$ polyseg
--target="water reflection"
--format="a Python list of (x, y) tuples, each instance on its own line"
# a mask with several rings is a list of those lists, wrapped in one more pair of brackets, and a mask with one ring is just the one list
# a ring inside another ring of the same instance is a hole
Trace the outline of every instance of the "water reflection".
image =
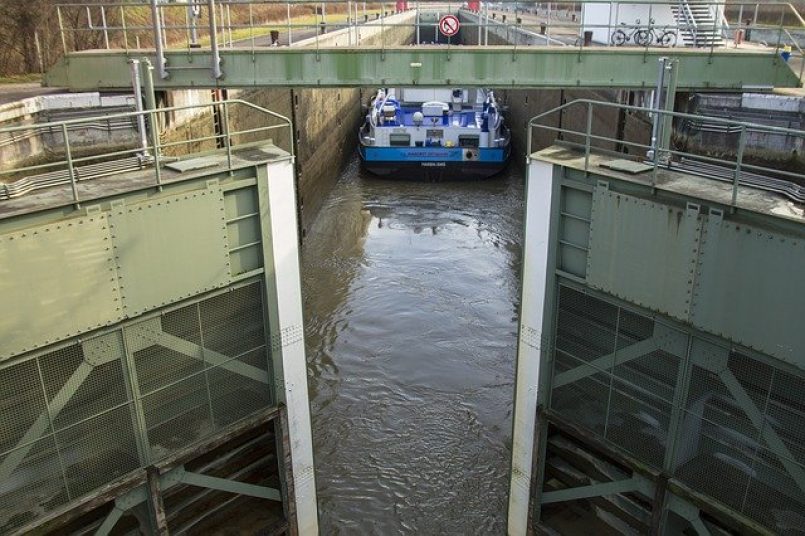
[(302, 255), (315, 456), (322, 534), (504, 534), (508, 476), (522, 216), (522, 178), (514, 169), (505, 177), (484, 182), (433, 184), (383, 181), (360, 173), (357, 159), (348, 167), (309, 234)]

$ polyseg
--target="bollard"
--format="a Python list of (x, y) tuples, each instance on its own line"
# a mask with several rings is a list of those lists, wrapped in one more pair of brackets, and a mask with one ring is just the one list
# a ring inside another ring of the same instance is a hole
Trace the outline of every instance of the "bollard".
[(518, 24), (522, 24), (522, 18), (518, 17), (516, 19), (516, 23)]
[(325, 22), (320, 22), (320, 32), (321, 34), (325, 34), (326, 32), (326, 26)]
[(502, 16), (502, 22), (506, 22), (507, 17), (504, 13)]
[(547, 27), (546, 23), (540, 23), (540, 33), (541, 35), (545, 35), (546, 33)]
[(593, 32), (591, 31), (585, 31), (584, 34), (584, 46), (587, 47), (591, 46), (592, 42)]

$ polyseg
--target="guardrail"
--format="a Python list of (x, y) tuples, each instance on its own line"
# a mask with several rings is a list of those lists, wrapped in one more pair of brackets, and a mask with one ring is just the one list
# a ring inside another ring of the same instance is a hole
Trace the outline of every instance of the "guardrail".
[[(747, 141), (750, 136), (767, 135), (789, 137), (799, 141), (795, 144), (805, 147), (805, 131), (677, 112), (584, 99), (579, 99), (549, 110), (532, 118), (528, 124), (526, 154), (530, 156), (533, 149), (534, 131), (538, 129), (556, 133), (558, 140), (584, 152), (584, 170), (590, 171), (591, 154), (603, 154), (636, 161), (651, 166), (651, 185), (656, 184), (659, 170), (675, 170), (733, 184), (731, 206), (737, 206), (740, 185), (777, 193), (799, 203), (805, 203), (805, 172), (785, 170), (756, 163), (747, 158)], [(698, 133), (706, 130), (700, 126), (706, 123), (708, 131), (736, 137), (736, 153), (734, 158), (717, 155), (709, 155), (670, 146), (664, 147), (596, 134), (592, 131), (593, 119), (596, 109), (615, 109), (635, 113), (648, 114), (661, 126), (668, 119), (676, 124), (676, 132)], [(586, 118), (584, 130), (575, 130), (565, 126), (555, 127), (548, 124), (554, 115), (582, 107)], [(624, 148), (629, 148), (632, 156), (623, 153)], [(634, 156), (635, 152), (646, 156)]]
[[(94, 117), (0, 128), (0, 139), (9, 138), (35, 132), (60, 133), (63, 141), (64, 157), (49, 162), (15, 167), (0, 172), (0, 201), (16, 198), (37, 190), (67, 184), (71, 186), (73, 203), (79, 208), (81, 201), (77, 186), (79, 182), (101, 178), (138, 170), (151, 170), (154, 175), (154, 187), (162, 189), (162, 165), (179, 158), (165, 155), (165, 150), (186, 147), (188, 155), (196, 152), (195, 147), (205, 142), (212, 142), (226, 152), (228, 168), (232, 168), (233, 156), (233, 145), (257, 138), (264, 139), (264, 133), (279, 129), (287, 129), (290, 140), (293, 133), (292, 123), (288, 118), (267, 109), (240, 99), (229, 99), (210, 103), (162, 108), (150, 110), (109, 114), (101, 117), (104, 121), (128, 121), (142, 125), (147, 122), (146, 132), (141, 132), (131, 143), (137, 147), (78, 157), (74, 156), (70, 140), (70, 132), (96, 123), (100, 118)], [(161, 142), (159, 133), (160, 115), (172, 112), (209, 109), (212, 116), (218, 116), (221, 127), (208, 135), (203, 134), (172, 142)], [(262, 114), (266, 120), (277, 123), (239, 130), (233, 128), (230, 120), (232, 107), (244, 107), (251, 114)], [(287, 149), (293, 156), (293, 143)]]
[[(420, 14), (434, 11), (444, 13), (464, 9), (461, 2), (406, 2), (408, 9), (417, 13), (413, 23), (389, 22), (387, 17), (395, 13), (399, 2), (367, 2), (328, 0), (314, 3), (282, 0), (192, 0), (169, 2), (163, 0), (99, 1), (56, 4), (63, 53), (91, 48), (124, 49), (155, 48), (159, 60), (156, 66), (160, 77), (167, 78), (169, 71), (165, 58), (165, 50), (209, 49), (212, 53), (212, 69), (217, 79), (222, 76), (219, 53), (221, 48), (275, 46), (290, 45), (301, 37), (314, 38), (316, 47), (321, 33), (344, 30), (348, 45), (362, 45), (359, 28), (434, 27), (435, 21), (420, 23)], [(752, 2), (724, 4), (715, 0), (699, 2), (692, 6), (685, 1), (630, 0), (625, 6), (605, 0), (545, 2), (526, 9), (513, 0), (503, 0), (491, 8), (488, 2), (480, 2), (476, 22), (464, 23), (463, 29), (478, 32), (480, 41), (488, 42), (489, 25), (503, 25), (508, 33), (522, 31), (544, 36), (543, 46), (635, 46), (644, 47), (681, 46), (693, 36), (693, 45), (711, 49), (736, 42), (732, 38), (740, 32), (744, 35), (764, 31), (776, 36), (776, 42), (764, 42), (779, 55), (788, 45), (802, 57), (802, 48), (792, 31), (805, 30), (805, 21), (793, 5), (786, 2)], [(699, 23), (691, 7), (707, 8), (707, 25)], [(385, 35), (377, 46), (386, 48)], [(803, 60), (799, 78), (805, 74), (805, 64)], [(446, 39), (448, 47), (457, 44)], [(703, 37), (709, 31), (712, 38)]]

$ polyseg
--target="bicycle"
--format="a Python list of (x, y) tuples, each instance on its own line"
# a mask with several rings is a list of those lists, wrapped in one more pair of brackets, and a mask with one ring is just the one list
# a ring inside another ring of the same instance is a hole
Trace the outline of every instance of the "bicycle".
[[(615, 46), (622, 46), (631, 41), (640, 46), (649, 46), (655, 42), (664, 47), (671, 47), (675, 45), (677, 41), (677, 32), (670, 30), (666, 27), (662, 29), (662, 33), (659, 33), (652, 27), (655, 21), (652, 19), (648, 28), (640, 28), (641, 20), (637, 19), (633, 28), (629, 33), (621, 27), (611, 35), (611, 43)], [(625, 22), (620, 24), (625, 28), (628, 28)]]
[(645, 46), (651, 43), (653, 40), (650, 30), (640, 27), (641, 23), (641, 19), (637, 19), (631, 31), (627, 33), (627, 31), (623, 28), (630, 28), (625, 23), (621, 23), (622, 28), (620, 28), (613, 33), (611, 37), (611, 43), (616, 46), (622, 46), (633, 40), (638, 46)]
[(677, 44), (678, 36), (677, 32), (674, 30), (669, 30), (667, 27), (662, 29), (662, 33), (658, 35), (656, 40), (658, 44), (662, 47), (673, 47)]
[[(641, 35), (639, 38), (642, 42), (637, 43), (644, 47), (656, 42), (660, 47), (672, 47), (676, 45), (678, 36), (676, 30), (670, 30), (668, 26), (660, 28), (655, 27), (655, 19), (651, 18), (647, 31), (647, 35)], [(635, 39), (636, 43), (638, 39), (636, 35)]]

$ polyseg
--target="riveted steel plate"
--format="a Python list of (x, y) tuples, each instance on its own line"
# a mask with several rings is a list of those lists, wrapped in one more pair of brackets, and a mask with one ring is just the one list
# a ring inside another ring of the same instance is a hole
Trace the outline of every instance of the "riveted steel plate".
[(768, 231), (715, 218), (708, 218), (703, 239), (699, 262), (700, 275), (697, 280), (693, 297), (692, 320), (697, 327), (788, 362), (805, 370), (805, 328), (805, 279), (802, 274), (805, 263), (805, 241), (772, 231)]
[(90, 216), (66, 220), (59, 223), (29, 228), (24, 231), (0, 235), (0, 360), (56, 342), (120, 320), (123, 316), (107, 217), (103, 213)]
[(132, 316), (226, 285), (230, 279), (227, 230), (222, 189), (214, 182), (208, 188), (131, 205), (116, 207), (111, 212), (110, 221), (124, 308), (126, 316)]
[(678, 208), (612, 192), (599, 186), (594, 193), (591, 227), (590, 249), (588, 257), (587, 280), (591, 286), (640, 306), (686, 321), (689, 315), (693, 276), (696, 266), (701, 223), (700, 217)]

